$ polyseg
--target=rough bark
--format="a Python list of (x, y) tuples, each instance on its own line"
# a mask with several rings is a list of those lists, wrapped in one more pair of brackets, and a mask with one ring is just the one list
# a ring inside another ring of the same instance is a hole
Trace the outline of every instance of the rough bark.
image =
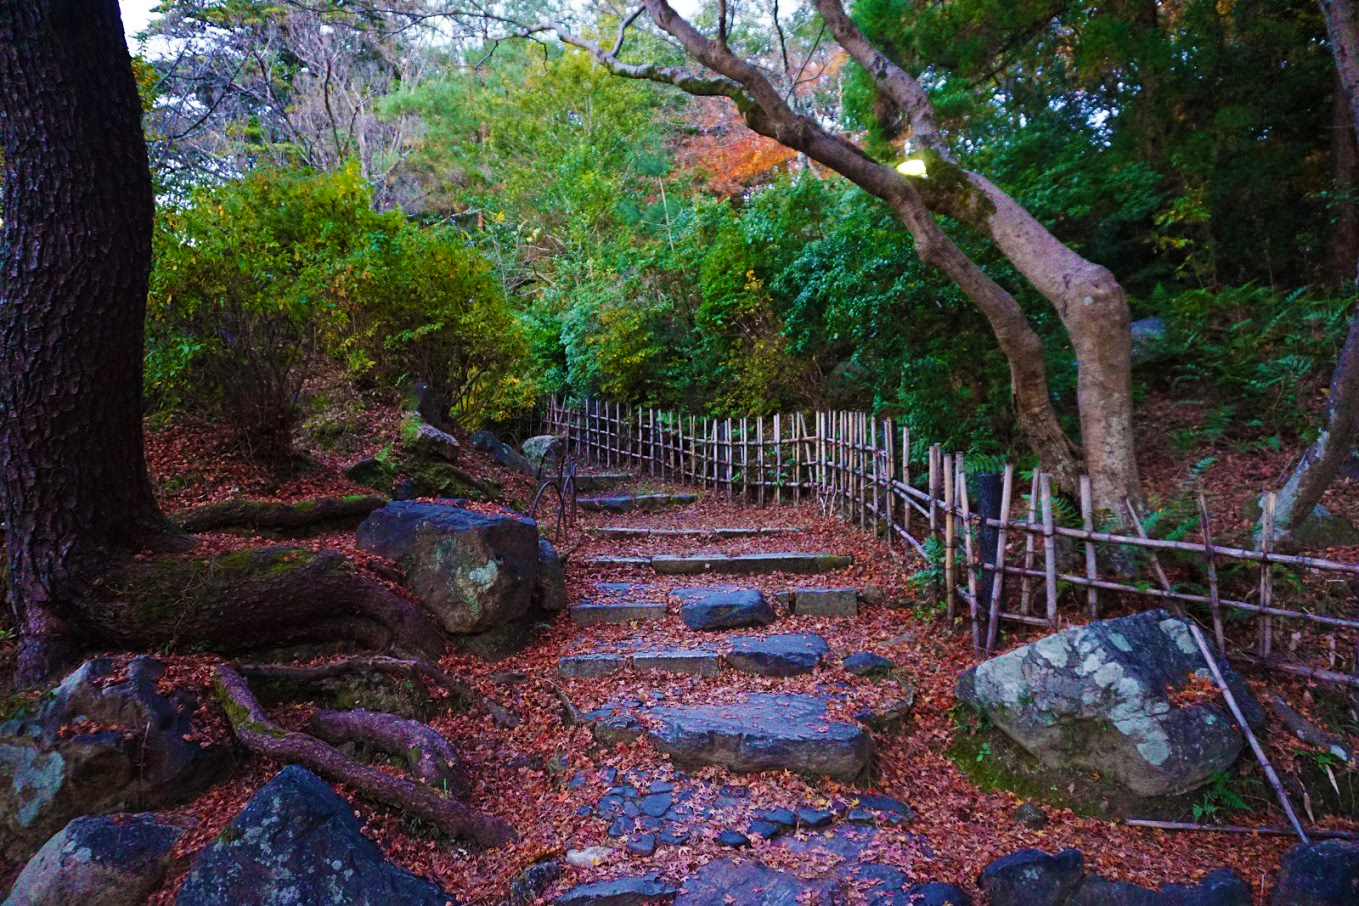
[(332, 552), (315, 553), (301, 548), (279, 547), (241, 551), (208, 560), (158, 559), (126, 566), (109, 577), (104, 597), (85, 611), (84, 620), (99, 633), (105, 647), (120, 646), (130, 650), (153, 650), (187, 644), (224, 654), (299, 641), (348, 641), (369, 649), (393, 648), (435, 657), (443, 654), (446, 638), (434, 622), (416, 605), (377, 582), (360, 575), (342, 555)]
[(307, 728), (315, 737), (332, 744), (350, 742), (376, 749), (401, 759), (415, 778), (436, 789), (445, 790), (460, 798), (466, 797), (472, 789), (461, 756), (442, 735), (426, 724), (391, 714), (355, 709), (346, 711), (319, 710), (308, 722)]
[(33, 684), (51, 676), (76, 657), (85, 626), (77, 605), (88, 597), (108, 557), (165, 540), (173, 531), (157, 510), (144, 460), (141, 415), (143, 331), (151, 252), (153, 197), (141, 127), (141, 110), (116, 0), (0, 0), (0, 146), (4, 161), (0, 272), (0, 474), (4, 477), (0, 505), (7, 527), (8, 595), (20, 633), (19, 681)]
[(353, 526), (390, 501), (385, 497), (374, 495), (357, 495), (343, 498), (322, 498), (289, 504), (269, 501), (231, 500), (176, 512), (171, 519), (186, 531), (196, 533), (227, 529), (286, 531), (310, 528), (319, 524), (334, 522), (351, 522)]
[[(1355, 313), (1332, 375), (1325, 413), (1325, 424), (1315, 442), (1304, 454), (1278, 495), (1275, 518), (1276, 546), (1286, 550), (1297, 546), (1294, 534), (1311, 514), (1353, 448), (1359, 428), (1359, 312)], [(1327, 24), (1327, 30), (1341, 85), (1349, 107), (1351, 122), (1359, 133), (1359, 20), (1352, 0), (1321, 0), (1320, 5)]]
[(244, 678), (231, 667), (223, 666), (214, 671), (214, 690), (240, 743), (253, 753), (289, 764), (298, 764), (329, 780), (350, 786), (362, 795), (394, 807), (431, 823), (453, 836), (467, 838), (488, 847), (498, 847), (517, 841), (518, 835), (511, 826), (502, 820), (476, 810), (412, 780), (393, 776), (354, 761), (321, 740), (304, 733), (288, 731), (271, 721), (251, 692)]

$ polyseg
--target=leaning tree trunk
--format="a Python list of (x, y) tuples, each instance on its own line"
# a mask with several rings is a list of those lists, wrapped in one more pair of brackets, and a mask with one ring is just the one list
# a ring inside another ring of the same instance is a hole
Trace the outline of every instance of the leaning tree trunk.
[[(1359, 429), (1359, 311), (1351, 320), (1347, 338), (1333, 371), (1325, 413), (1325, 424), (1315, 442), (1304, 454), (1278, 495), (1275, 518), (1276, 541), (1278, 546), (1285, 549), (1296, 546), (1295, 534), (1311, 514), (1353, 448)], [(1342, 90), (1350, 110), (1350, 119), (1359, 134), (1359, 23), (1352, 0), (1322, 0), (1321, 4)]]
[(116, 0), (0, 0), (0, 145), (4, 159), (0, 261), (0, 471), (0, 510), (7, 525), (8, 595), (19, 628), (19, 681), (32, 683), (51, 676), (77, 653), (81, 628), (80, 610), (110, 552), (134, 550), (170, 533), (155, 503), (144, 459), (141, 414), (143, 336), (154, 204), (141, 123), (141, 108)]

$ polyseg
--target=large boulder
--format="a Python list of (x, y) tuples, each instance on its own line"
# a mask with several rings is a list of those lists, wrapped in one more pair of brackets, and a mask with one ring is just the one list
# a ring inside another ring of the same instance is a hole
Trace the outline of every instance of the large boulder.
[(564, 442), (562, 437), (555, 435), (540, 435), (526, 439), (521, 446), (524, 458), (545, 477), (555, 474), (564, 454)]
[(1001, 858), (988, 865), (979, 875), (978, 886), (987, 895), (990, 906), (1064, 906), (1070, 894), (1075, 891), (1084, 878), (1084, 856), (1079, 850), (1069, 849), (1052, 856), (1037, 849), (1025, 849)]
[[(1099, 771), (1141, 797), (1174, 794), (1194, 789), (1235, 762), (1245, 743), (1231, 716), (1219, 699), (1176, 705), (1168, 694), (1185, 687), (1192, 676), (1208, 677), (1207, 668), (1184, 620), (1158, 609), (1064, 631), (986, 661), (964, 674), (958, 686), (958, 698), (987, 714), (999, 728), (1049, 767)], [(1224, 658), (1218, 659), (1233, 693), (1251, 725), (1259, 727), (1265, 717), (1253, 694)]]
[(489, 455), (498, 464), (530, 476), (537, 475), (537, 467), (522, 455), (500, 440), (490, 431), (482, 430), (472, 434), (470, 439), (474, 448)]
[(351, 806), (311, 772), (295, 765), (286, 767), (256, 794), (218, 838), (199, 855), (176, 900), (176, 906), (218, 906), (227, 902), (255, 906), (388, 906), (447, 906), (454, 899), (435, 885), (389, 863), (372, 842), (363, 836)]
[(1359, 903), (1359, 842), (1342, 840), (1327, 840), (1305, 844), (1298, 844), (1286, 852), (1282, 858), (1280, 874), (1270, 902), (1272, 906), (1338, 906)]
[(538, 608), (552, 612), (560, 611), (567, 606), (567, 598), (564, 580), (564, 566), (559, 556), (551, 544), (545, 539), (540, 539), (539, 544), (539, 573), (535, 595), (535, 603)]
[(539, 534), (534, 522), (507, 516), (487, 515), (451, 506), (399, 500), (374, 513), (357, 529), (358, 546), (397, 561), (406, 572), (406, 584), (451, 635), (481, 634), (520, 620), (528, 615), (540, 577)]
[(228, 749), (203, 745), (194, 740), (191, 716), (197, 706), (190, 695), (166, 697), (156, 689), (165, 667), (147, 655), (130, 659), (103, 657), (87, 661), (52, 691), (35, 714), (0, 725), (0, 841), (10, 858), (26, 858), (75, 817), (110, 814), (133, 805), (152, 808), (185, 801), (228, 775), (235, 764)]
[(49, 840), (25, 866), (2, 906), (140, 906), (162, 881), (174, 847), (185, 829), (162, 821), (151, 814), (75, 818)]

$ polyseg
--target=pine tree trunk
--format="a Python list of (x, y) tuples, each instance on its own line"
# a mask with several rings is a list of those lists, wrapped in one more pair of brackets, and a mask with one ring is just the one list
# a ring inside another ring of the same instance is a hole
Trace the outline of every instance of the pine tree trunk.
[(111, 555), (137, 549), (170, 534), (155, 502), (144, 459), (141, 411), (144, 328), (154, 202), (141, 126), (141, 108), (116, 0), (0, 0), (0, 146), (4, 154), (3, 228), (0, 232), (0, 463), (3, 515), (7, 526), (8, 594), (20, 635), (19, 681), (31, 683), (50, 677), (77, 654), (82, 628), (81, 612)]

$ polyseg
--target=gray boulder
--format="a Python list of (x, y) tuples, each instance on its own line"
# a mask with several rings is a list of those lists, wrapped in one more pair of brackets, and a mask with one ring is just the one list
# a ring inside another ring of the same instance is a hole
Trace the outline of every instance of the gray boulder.
[[(1227, 709), (1216, 701), (1175, 706), (1166, 693), (1184, 687), (1192, 675), (1208, 676), (1207, 668), (1184, 620), (1159, 609), (1056, 633), (978, 665), (960, 678), (957, 697), (988, 715), (1004, 732), (1049, 767), (1098, 771), (1143, 797), (1192, 791), (1235, 762), (1245, 743)], [(1262, 725), (1263, 713), (1252, 693), (1224, 658), (1218, 661), (1239, 704), (1252, 726)]]
[(456, 635), (483, 633), (523, 619), (529, 613), (541, 575), (539, 536), (533, 521), (477, 513), (456, 507), (399, 500), (374, 513), (357, 529), (358, 546), (399, 562), (406, 572), (406, 584), (449, 633)]
[(490, 431), (482, 430), (472, 434), (470, 439), (474, 449), (486, 453), (498, 464), (530, 476), (536, 476), (537, 467), (522, 455), (500, 440)]
[(1294, 846), (1283, 855), (1278, 880), (1270, 901), (1271, 906), (1351, 906), (1359, 901), (1359, 842), (1342, 840), (1327, 840)]
[(846, 781), (862, 776), (871, 764), (873, 749), (871, 738), (856, 724), (829, 721), (824, 701), (800, 695), (756, 694), (737, 704), (657, 707), (649, 711), (657, 727), (647, 732), (653, 744), (681, 764), (719, 765), (738, 772), (781, 770), (829, 776)]
[(162, 822), (153, 814), (75, 818), (51, 838), (24, 867), (3, 906), (139, 906), (161, 884), (174, 846), (185, 830)]
[[(191, 716), (197, 705), (190, 696), (164, 697), (155, 686), (165, 670), (161, 663), (143, 655), (128, 661), (107, 656), (87, 661), (53, 690), (35, 714), (0, 725), (0, 843), (11, 858), (26, 858), (75, 817), (110, 814), (133, 806), (156, 807), (185, 801), (230, 774), (235, 763), (228, 749), (204, 746), (192, 739)], [(127, 673), (119, 680), (115, 675), (125, 663)], [(82, 725), (91, 727), (90, 732), (79, 732)]]
[(556, 435), (540, 435), (531, 437), (524, 441), (521, 447), (524, 458), (545, 477), (550, 474), (555, 474), (564, 454), (564, 443), (562, 438)]
[(400, 435), (404, 446), (411, 452), (419, 456), (438, 461), (457, 463), (459, 456), (460, 444), (453, 436), (423, 420), (419, 415), (412, 413), (407, 415), (401, 426)]
[(684, 882), (674, 906), (712, 906), (719, 903), (728, 906), (833, 906), (843, 901), (839, 884), (832, 880), (802, 881), (794, 875), (772, 869), (757, 861), (716, 860), (705, 865)]
[(175, 906), (218, 906), (227, 902), (255, 906), (387, 906), (447, 906), (454, 899), (433, 884), (389, 863), (362, 833), (351, 806), (311, 772), (294, 765), (286, 767), (252, 799), (215, 842), (202, 851), (181, 888)]

